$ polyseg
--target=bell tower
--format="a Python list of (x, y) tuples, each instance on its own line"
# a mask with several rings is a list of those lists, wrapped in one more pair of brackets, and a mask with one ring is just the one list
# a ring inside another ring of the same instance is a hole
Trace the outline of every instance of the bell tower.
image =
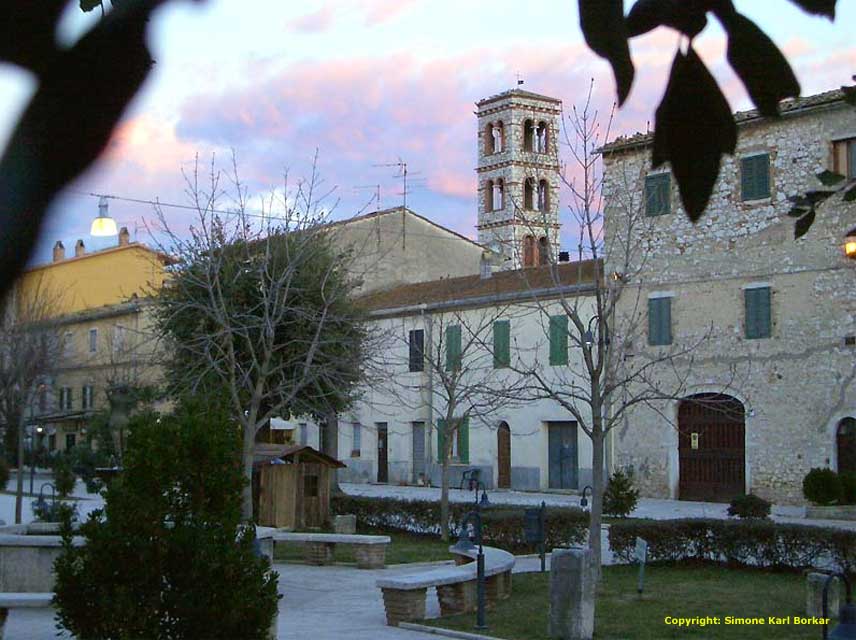
[(557, 260), (560, 224), (558, 217), (560, 180), (559, 175), (558, 144), (562, 102), (557, 99), (518, 89), (509, 90), (477, 102), (478, 136), (478, 243), (499, 250), (506, 258), (502, 267), (512, 269), (534, 266)]

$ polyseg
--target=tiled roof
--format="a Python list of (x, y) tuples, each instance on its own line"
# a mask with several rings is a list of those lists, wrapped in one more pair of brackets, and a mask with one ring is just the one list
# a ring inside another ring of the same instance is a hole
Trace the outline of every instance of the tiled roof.
[[(785, 115), (816, 108), (843, 101), (844, 94), (840, 88), (815, 95), (784, 100), (779, 105), (780, 114)], [(639, 132), (626, 136), (620, 137), (600, 149), (601, 153), (607, 153), (637, 147), (647, 146), (653, 142), (654, 131), (646, 133)], [(733, 113), (735, 121), (740, 126), (763, 118), (757, 109)]]
[(551, 289), (579, 284), (593, 283), (595, 268), (595, 260), (588, 260), (580, 262), (560, 263), (555, 268), (555, 276), (549, 266), (507, 271), (496, 272), (489, 278), (482, 278), (479, 274), (400, 286), (395, 288), (370, 294), (359, 299), (360, 306), (372, 311), (387, 309), (395, 309), (423, 304), (429, 305), (443, 302), (460, 301), (464, 304), (469, 300), (490, 296), (499, 296), (518, 293), (523, 294), (529, 291)]

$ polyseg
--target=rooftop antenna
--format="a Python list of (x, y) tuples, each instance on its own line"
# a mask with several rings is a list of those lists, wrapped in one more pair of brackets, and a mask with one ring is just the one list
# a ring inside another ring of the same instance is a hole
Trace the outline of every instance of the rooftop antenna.
[(519, 72), (516, 74), (517, 80), (517, 85), (520, 86), (524, 84), (524, 81)]
[(399, 157), (397, 162), (376, 164), (371, 165), (375, 167), (396, 167), (399, 171), (393, 177), (402, 179), (403, 183), (402, 194), (403, 199), (402, 210), (402, 248), (406, 250), (406, 219), (407, 199), (408, 187), (407, 189), (408, 171), (407, 162)]
[(381, 207), (381, 184), (376, 184), (374, 185), (358, 185), (352, 188), (355, 190), (365, 190), (370, 189), (375, 192), (372, 198), (376, 203), (376, 211), (380, 211)]

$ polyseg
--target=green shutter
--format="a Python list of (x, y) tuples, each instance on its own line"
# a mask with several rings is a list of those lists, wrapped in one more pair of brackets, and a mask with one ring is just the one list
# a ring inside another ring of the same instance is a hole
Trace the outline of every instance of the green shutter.
[(662, 345), (668, 345), (672, 343), (671, 319), (671, 297), (662, 297), (648, 299), (648, 343), (653, 346)]
[(646, 215), (653, 216), (668, 214), (670, 213), (670, 173), (660, 173), (647, 176), (645, 180), (646, 204)]
[(741, 197), (742, 201), (763, 199), (770, 197), (769, 171), (769, 154), (760, 154), (741, 159)]
[(771, 292), (769, 287), (760, 287), (744, 290), (746, 320), (745, 321), (746, 339), (762, 339), (771, 337)]
[(461, 329), (460, 325), (452, 325), (446, 327), (446, 370), (452, 370), (459, 369), (461, 365)]
[(568, 318), (564, 315), (559, 316), (551, 316), (549, 328), (549, 363), (554, 366), (568, 364)]
[(506, 320), (499, 320), (494, 322), (493, 327), (493, 350), (494, 368), (502, 368), (510, 366), (510, 321)]
[(467, 418), (460, 421), (457, 432), (458, 456), (459, 461), (464, 464), (469, 464), (469, 420)]
[(437, 419), (437, 457), (438, 463), (443, 463), (445, 448), (445, 419)]

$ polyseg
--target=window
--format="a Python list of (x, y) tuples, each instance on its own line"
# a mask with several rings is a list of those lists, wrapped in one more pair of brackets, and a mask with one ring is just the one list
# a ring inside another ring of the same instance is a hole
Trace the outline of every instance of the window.
[(852, 138), (845, 140), (833, 141), (833, 171), (844, 176), (848, 179), (856, 178), (856, 138)]
[(768, 286), (748, 288), (744, 289), (745, 309), (745, 335), (747, 339), (762, 339), (771, 337), (771, 291)]
[(546, 180), (540, 180), (538, 184), (538, 210), (541, 212), (548, 212), (550, 207), (550, 190)]
[[(449, 453), (450, 459), (454, 459), (463, 464), (469, 464), (469, 423), (468, 419), (455, 419), (458, 423), (451, 449)], [(438, 462), (442, 463), (446, 445), (446, 434), (447, 432), (445, 419), (438, 419), (437, 424), (438, 444), (437, 448), (438, 456)]]
[(316, 475), (304, 475), (304, 497), (318, 497), (319, 481), (318, 483), (319, 477)]
[(113, 349), (114, 353), (120, 353), (125, 350), (126, 330), (123, 326), (118, 325), (113, 328)]
[(48, 402), (47, 389), (47, 385), (41, 384), (38, 388), (38, 411), (43, 414), (47, 412)]
[(534, 209), (535, 187), (535, 182), (533, 178), (526, 178), (524, 182), (524, 188), (523, 209), (530, 210)]
[(532, 152), (534, 149), (535, 125), (531, 119), (526, 119), (523, 125), (524, 131), (524, 151)]
[(305, 447), (308, 443), (308, 435), (307, 431), (308, 431), (306, 423), (299, 423), (299, 444)]
[(98, 329), (94, 328), (89, 330), (89, 352), (94, 354), (97, 350), (97, 330)]
[(446, 327), (445, 337), (446, 341), (446, 370), (459, 370), (461, 366), (461, 329), (460, 325), (451, 325)]
[(535, 256), (536, 246), (534, 236), (528, 235), (523, 238), (523, 267), (530, 267), (535, 266), (536, 261)]
[(420, 329), (409, 331), (409, 372), (420, 372), (424, 370), (424, 331)]
[(538, 125), (535, 134), (535, 152), (544, 154), (548, 152), (548, 130), (546, 122), (538, 122)]
[(73, 335), (71, 332), (67, 332), (64, 334), (63, 347), (63, 357), (67, 358), (71, 358), (74, 354), (73, 341)]
[(770, 175), (769, 154), (764, 153), (741, 158), (741, 201), (747, 201), (763, 199), (770, 197)]
[(670, 197), (671, 193), (670, 186), (671, 179), (669, 173), (659, 173), (646, 176), (645, 181), (646, 207), (646, 216), (653, 216), (664, 215), (670, 213)]
[(506, 320), (498, 320), (493, 323), (493, 364), (494, 368), (507, 368), (510, 364), (510, 321)]
[(89, 409), (93, 408), (94, 387), (91, 385), (85, 385), (82, 389), (82, 409)]
[(538, 264), (543, 266), (549, 264), (549, 247), (547, 238), (542, 236), (538, 241)]
[(66, 451), (74, 448), (76, 444), (76, 433), (70, 433), (66, 435)]
[(672, 344), (671, 313), (671, 297), (657, 297), (648, 299), (648, 344), (653, 346), (668, 345)]
[(356, 458), (360, 457), (361, 451), (361, 424), (357, 422), (353, 424), (353, 440), (351, 456), (352, 458)]
[(489, 180), (485, 182), (484, 197), (484, 208), (485, 212), (489, 212), (493, 210), (493, 196), (494, 184), (493, 180)]
[(492, 200), (491, 204), (494, 211), (504, 209), (504, 182), (501, 178), (493, 183), (492, 192)]
[(60, 410), (72, 410), (72, 389), (69, 387), (62, 387), (60, 390)]
[(549, 364), (555, 366), (568, 364), (568, 318), (565, 314), (558, 316), (551, 316), (549, 323)]

